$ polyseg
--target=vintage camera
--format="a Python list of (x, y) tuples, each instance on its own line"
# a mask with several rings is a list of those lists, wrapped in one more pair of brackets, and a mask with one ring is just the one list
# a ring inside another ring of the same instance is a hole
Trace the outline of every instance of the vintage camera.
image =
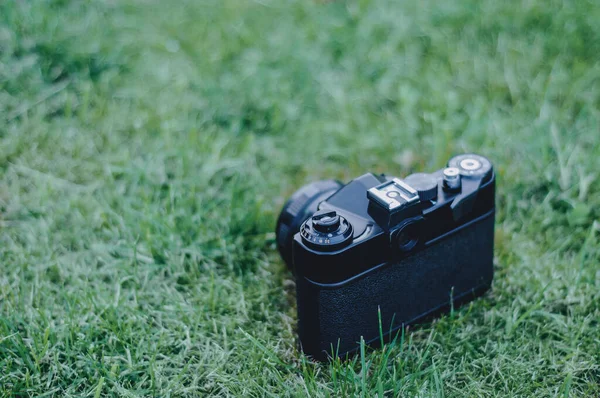
[(392, 337), (404, 326), (418, 322), (475, 298), (490, 287), (493, 277), (493, 254), (495, 199), (495, 177), (491, 161), (479, 155), (467, 154), (451, 158), (448, 167), (430, 174), (419, 173), (400, 179), (384, 175), (365, 174), (345, 185), (335, 181), (322, 181), (310, 184), (297, 191), (285, 205), (278, 220), (276, 232), (279, 251), (296, 276), (299, 337), (302, 350), (317, 359), (346, 355), (358, 349), (361, 338), (368, 344), (376, 345), (384, 339)]

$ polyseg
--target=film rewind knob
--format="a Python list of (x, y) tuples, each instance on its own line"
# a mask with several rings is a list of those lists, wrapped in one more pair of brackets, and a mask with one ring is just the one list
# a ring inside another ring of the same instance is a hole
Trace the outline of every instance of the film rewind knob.
[(317, 231), (323, 233), (328, 233), (336, 231), (339, 229), (341, 222), (340, 216), (334, 211), (327, 212), (316, 215), (312, 217), (313, 228)]

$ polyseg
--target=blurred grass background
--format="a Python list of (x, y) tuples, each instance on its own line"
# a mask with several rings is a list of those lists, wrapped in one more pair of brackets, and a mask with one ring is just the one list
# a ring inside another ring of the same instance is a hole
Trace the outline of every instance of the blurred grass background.
[[(319, 2), (309, 1), (5, 0), (0, 3), (0, 396), (275, 396), (537, 396), (598, 396), (600, 392), (600, 210), (600, 3), (595, 1), (391, 0)], [(347, 362), (313, 363), (296, 350), (294, 282), (275, 252), (272, 229), (283, 201), (302, 184), (323, 178), (347, 180), (368, 171), (399, 175), (441, 167), (452, 154), (475, 151), (493, 159), (499, 177), (496, 249), (496, 279), (492, 291), (480, 300), (430, 324), (411, 329), (398, 343)]]

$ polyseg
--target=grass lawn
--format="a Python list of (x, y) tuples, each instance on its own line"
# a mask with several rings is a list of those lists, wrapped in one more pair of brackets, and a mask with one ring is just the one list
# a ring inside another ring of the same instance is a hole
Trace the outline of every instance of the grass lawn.
[[(122, 396), (127, 397), (250, 396), (598, 397), (600, 386), (600, 1), (393, 0), (314, 1), (4, 0), (0, 2), (0, 396)], [(486, 296), (436, 321), (409, 330), (396, 343), (345, 362), (315, 363), (298, 352), (295, 341), (295, 303), (293, 279), (279, 258), (274, 241), (274, 222), (286, 198), (304, 183), (325, 178), (348, 180), (369, 171), (399, 175), (440, 168), (451, 155), (469, 150), (493, 159), (498, 175), (495, 284)]]

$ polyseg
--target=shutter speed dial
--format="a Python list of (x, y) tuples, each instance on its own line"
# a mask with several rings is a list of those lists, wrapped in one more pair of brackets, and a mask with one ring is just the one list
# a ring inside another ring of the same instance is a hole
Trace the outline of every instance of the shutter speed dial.
[(477, 177), (485, 179), (489, 178), (492, 170), (492, 166), (489, 160), (482, 156), (474, 154), (465, 154), (454, 157), (450, 160), (448, 164), (449, 167), (458, 169), (461, 176), (468, 177)]
[[(472, 211), (482, 184), (488, 182), (493, 176), (493, 168), (490, 161), (482, 156), (474, 154), (464, 154), (452, 158), (448, 163), (448, 168), (444, 170), (445, 183), (447, 188), (451, 188), (456, 181), (448, 181), (448, 178), (453, 177), (458, 172), (460, 176), (460, 192), (455, 197), (450, 207), (455, 221), (459, 221)], [(458, 185), (454, 189), (458, 192)]]

